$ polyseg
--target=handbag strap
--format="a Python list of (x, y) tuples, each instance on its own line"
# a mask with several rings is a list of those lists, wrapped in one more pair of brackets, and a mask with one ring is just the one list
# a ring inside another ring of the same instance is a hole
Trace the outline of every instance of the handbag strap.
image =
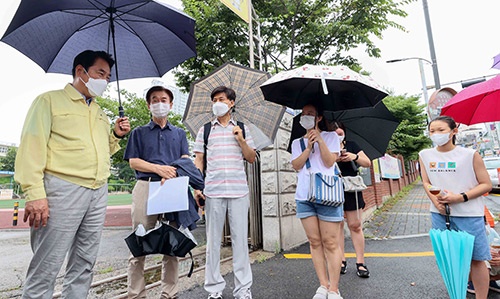
[(357, 175), (359, 170), (358, 167), (356, 167), (355, 162), (351, 160), (352, 161), (350, 161), (354, 171), (355, 171), (355, 172)]
[[(305, 145), (304, 138), (300, 138), (300, 143), (302, 151), (302, 152), (305, 151)], [(310, 158), (307, 158), (306, 163), (306, 167), (308, 170), (311, 166), (309, 159)]]

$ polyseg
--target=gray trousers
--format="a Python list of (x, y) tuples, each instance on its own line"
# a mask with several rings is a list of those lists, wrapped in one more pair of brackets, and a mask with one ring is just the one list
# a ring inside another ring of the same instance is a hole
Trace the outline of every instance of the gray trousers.
[(223, 229), (227, 210), (228, 216), (231, 235), (233, 262), (234, 281), (235, 287), (233, 294), (235, 298), (240, 298), (242, 290), (251, 288), (252, 282), (252, 274), (249, 260), (248, 243), (248, 223), (249, 197), (248, 195), (238, 198), (217, 198), (207, 197), (205, 209), (207, 241), (206, 251), (205, 290), (210, 293), (218, 292), (222, 292), (225, 287), (226, 283), (220, 272), (220, 252)]
[(45, 174), (44, 182), (49, 208), (49, 218), (46, 227), (35, 229), (31, 227), (31, 246), (34, 254), (28, 269), (22, 298), (42, 298), (47, 299), (52, 298), (57, 275), (61, 268), (67, 254), (68, 258), (63, 286), (62, 298), (86, 298), (89, 290), (93, 275), (92, 270), (97, 257), (102, 230), (104, 223), (107, 204), (107, 185), (95, 190), (86, 188), (63, 180), (51, 175)]

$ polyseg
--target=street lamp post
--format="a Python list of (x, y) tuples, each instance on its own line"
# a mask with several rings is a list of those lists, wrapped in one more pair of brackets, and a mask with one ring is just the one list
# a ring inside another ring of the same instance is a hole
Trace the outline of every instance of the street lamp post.
[[(429, 103), (429, 100), (428, 93), (423, 65), (424, 61), (431, 65), (433, 63), (426, 59), (418, 57), (411, 57), (407, 58), (395, 59), (386, 61), (386, 63), (392, 63), (410, 60), (418, 60), (419, 65), (419, 69), (421, 78), (424, 101), (427, 109), (427, 107)], [(429, 119), (429, 114), (428, 117)]]

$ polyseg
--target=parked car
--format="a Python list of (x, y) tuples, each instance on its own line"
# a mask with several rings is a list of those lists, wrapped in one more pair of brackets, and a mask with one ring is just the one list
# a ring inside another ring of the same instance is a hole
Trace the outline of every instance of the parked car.
[(500, 168), (500, 157), (490, 157), (486, 158), (483, 158), (485, 165), (490, 177), (492, 183), (493, 189), (493, 191), (497, 191), (496, 192), (500, 191), (499, 181), (498, 174), (498, 170), (496, 169)]

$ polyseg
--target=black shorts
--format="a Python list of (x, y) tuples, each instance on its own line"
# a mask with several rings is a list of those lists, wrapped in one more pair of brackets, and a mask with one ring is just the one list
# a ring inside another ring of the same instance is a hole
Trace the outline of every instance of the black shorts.
[[(344, 206), (344, 211), (356, 211), (356, 196), (354, 192), (344, 192), (345, 199)], [(358, 202), (358, 209), (362, 209), (365, 207), (365, 203), (363, 197), (362, 192), (357, 192)]]

